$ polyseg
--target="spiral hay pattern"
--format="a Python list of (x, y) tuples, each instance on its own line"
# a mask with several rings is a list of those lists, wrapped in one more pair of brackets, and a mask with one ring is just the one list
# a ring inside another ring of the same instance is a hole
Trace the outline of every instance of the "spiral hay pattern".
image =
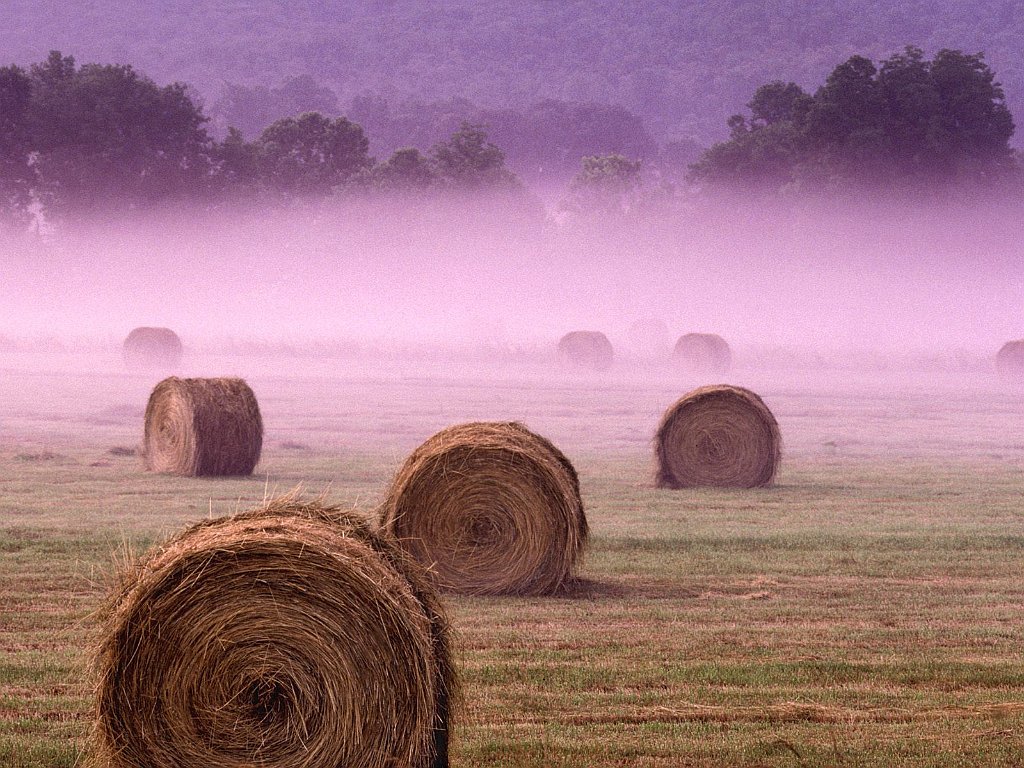
[(560, 359), (574, 366), (603, 372), (611, 367), (614, 359), (613, 347), (605, 334), (599, 331), (573, 331), (563, 336), (558, 343), (558, 352)]
[(758, 395), (744, 388), (725, 385), (699, 387), (682, 398), (665, 412), (656, 434), (657, 486), (668, 488), (681, 488), (702, 486), (748, 488), (771, 485), (781, 459), (781, 435), (774, 416)]
[(251, 474), (259, 460), (262, 446), (262, 420), (255, 395), (245, 381), (237, 378), (187, 379), (169, 377), (156, 385), (150, 396), (145, 413), (144, 452), (146, 467), (150, 471), (188, 476), (223, 476)]
[(410, 455), (394, 479), (382, 509), (382, 524), (414, 558), (427, 567), (440, 587), (463, 594), (549, 595), (560, 590), (572, 576), (586, 546), (588, 531), (577, 475), (570, 461), (549, 441), (512, 422), (479, 422), (452, 426), (434, 435)]
[(673, 351), (673, 359), (686, 370), (692, 373), (715, 374), (725, 373), (730, 369), (732, 362), (731, 350), (727, 342), (718, 334), (690, 333), (680, 337), (677, 341)]
[(424, 572), (387, 539), (372, 532), (366, 521), (350, 512), (285, 497), (250, 513), (198, 523), (126, 569), (107, 611), (96, 658), (97, 694), (92, 764), (106, 768), (241, 768), (246, 765), (267, 768), (439, 768), (447, 765), (448, 702), (458, 693), (450, 654), (449, 627)]
[(161, 327), (140, 327), (132, 330), (123, 342), (122, 353), (125, 364), (131, 370), (139, 371), (150, 370), (172, 370), (180, 364), (184, 352), (180, 339), (173, 330)]
[(1014, 340), (1005, 343), (996, 354), (996, 367), (998, 375), (1002, 378), (1009, 380), (1024, 380), (1024, 340)]

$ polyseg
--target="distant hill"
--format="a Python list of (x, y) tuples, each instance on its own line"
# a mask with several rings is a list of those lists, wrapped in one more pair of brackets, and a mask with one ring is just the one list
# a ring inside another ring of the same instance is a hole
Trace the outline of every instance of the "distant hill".
[(857, 52), (879, 58), (912, 43), (932, 53), (942, 46), (984, 53), (1005, 87), (1011, 112), (1024, 116), (1024, 4), (1014, 0), (917, 0), (902, 2), (871, 0), (509, 0), (95, 0), (6, 0), (0, 35), (0, 62), (26, 64), (42, 60), (50, 49), (59, 49), (83, 62), (129, 62), (161, 83), (180, 79), (196, 87), (209, 105), (221, 95), (225, 83), (274, 86), (291, 76), (307, 74), (336, 93), (343, 111), (360, 94), (370, 93), (396, 103), (409, 97), (427, 102), (462, 97), (484, 108), (525, 107), (547, 97), (573, 102), (599, 102), (620, 105), (642, 117), (658, 142), (689, 137), (705, 144), (724, 137), (726, 116), (741, 110), (757, 86), (773, 79), (793, 80), (812, 90), (838, 62)]

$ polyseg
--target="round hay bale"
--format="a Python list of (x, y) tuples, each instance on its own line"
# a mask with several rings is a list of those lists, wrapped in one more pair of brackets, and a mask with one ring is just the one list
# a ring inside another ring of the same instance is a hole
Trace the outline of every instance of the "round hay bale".
[(185, 766), (288, 768), (445, 768), (448, 764), (448, 710), (458, 693), (450, 648), (449, 625), (428, 579), (390, 540), (371, 531), (366, 520), (350, 512), (285, 497), (259, 509), (235, 516), (199, 522), (127, 568), (106, 610), (95, 662), (97, 685), (93, 754), (104, 768), (178, 768)]
[(732, 358), (730, 347), (722, 337), (716, 334), (696, 333), (689, 333), (680, 337), (677, 341), (673, 351), (673, 359), (689, 372), (703, 374), (721, 374), (726, 372), (731, 368)]
[(699, 388), (684, 396), (666, 411), (656, 432), (657, 486), (668, 488), (681, 488), (702, 486), (748, 488), (771, 485), (781, 459), (781, 435), (774, 416), (758, 395), (744, 388), (725, 385), (714, 385)]
[(558, 343), (558, 352), (560, 359), (576, 367), (599, 371), (609, 370), (613, 362), (614, 352), (611, 344), (606, 335), (599, 331), (573, 331), (563, 336)]
[(513, 422), (477, 422), (453, 426), (435, 434), (409, 456), (392, 483), (381, 511), (382, 526), (417, 560), (426, 566), (441, 588), (465, 594), (539, 595), (556, 593), (569, 581), (586, 546), (588, 530), (575, 469), (566, 457), (546, 439)]
[(996, 369), (999, 376), (1007, 380), (1024, 380), (1024, 340), (1015, 340), (1007, 342), (1001, 347), (996, 356)]
[(180, 364), (183, 353), (182, 343), (176, 333), (170, 329), (159, 327), (140, 327), (132, 330), (123, 342), (122, 353), (125, 364), (131, 370), (173, 370)]
[(143, 450), (146, 468), (151, 471), (188, 476), (223, 476), (251, 474), (259, 460), (262, 444), (262, 420), (255, 395), (243, 379), (235, 378), (184, 378), (170, 377), (158, 383), (151, 393), (146, 407)]

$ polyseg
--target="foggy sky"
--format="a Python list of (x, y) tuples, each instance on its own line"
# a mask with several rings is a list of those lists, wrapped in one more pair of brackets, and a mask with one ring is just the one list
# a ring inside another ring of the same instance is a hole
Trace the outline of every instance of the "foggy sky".
[(618, 346), (629, 343), (628, 327), (640, 319), (660, 319), (673, 339), (688, 331), (717, 332), (734, 344), (824, 350), (964, 350), (992, 354), (1005, 340), (1024, 336), (1024, 289), (1015, 212), (981, 205), (897, 209), (879, 204), (846, 211), (743, 208), (684, 213), (644, 224), (608, 221), (556, 223), (491, 204), (474, 209), (421, 202), (402, 210), (338, 204), (313, 210), (169, 216), (163, 220), (123, 217), (72, 235), (50, 236), (44, 242), (4, 248), (0, 294), (0, 335), (18, 338), (61, 336), (122, 338), (135, 325), (167, 325), (194, 342), (227, 338), (286, 340), (314, 339), (505, 345), (546, 343), (573, 329), (603, 329)]

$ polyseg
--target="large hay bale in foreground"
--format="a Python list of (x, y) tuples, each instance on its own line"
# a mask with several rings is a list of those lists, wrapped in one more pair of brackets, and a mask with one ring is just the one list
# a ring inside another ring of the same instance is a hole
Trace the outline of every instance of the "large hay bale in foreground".
[(539, 595), (555, 593), (570, 579), (587, 543), (588, 529), (575, 470), (567, 458), (546, 439), (513, 422), (477, 422), (453, 426), (435, 434), (409, 456), (392, 483), (381, 512), (383, 525), (417, 561), (427, 566), (441, 588), (467, 594)]
[(1024, 380), (1024, 340), (1014, 340), (1005, 343), (996, 354), (996, 369), (999, 376), (1008, 380)]
[(721, 374), (726, 372), (730, 369), (732, 362), (731, 350), (727, 342), (720, 336), (716, 334), (700, 333), (688, 333), (678, 339), (674, 348), (672, 357), (679, 365), (689, 372), (700, 374)]
[(775, 418), (759, 396), (747, 389), (726, 385), (714, 385), (699, 388), (687, 394), (665, 412), (656, 434), (657, 481), (658, 487), (677, 488), (704, 486), (748, 488), (771, 485), (781, 457), (781, 435)]
[(558, 344), (558, 352), (560, 359), (576, 367), (599, 371), (610, 369), (614, 359), (613, 347), (605, 334), (599, 331), (574, 331), (563, 335)]
[(182, 378), (170, 377), (155, 385), (146, 407), (143, 449), (146, 467), (150, 471), (190, 476), (222, 476), (251, 474), (259, 460), (262, 444), (262, 420), (255, 395), (243, 379), (235, 378)]
[(198, 523), (128, 567), (107, 609), (96, 659), (97, 689), (93, 758), (103, 768), (238, 768), (245, 765), (269, 768), (446, 768), (450, 702), (457, 693), (447, 620), (423, 571), (386, 537), (373, 533), (366, 520), (353, 513), (285, 497), (253, 512)]
[(122, 353), (125, 364), (131, 370), (160, 370), (169, 371), (174, 369), (181, 363), (183, 348), (180, 339), (172, 329), (158, 327), (140, 327), (132, 330), (123, 342)]

